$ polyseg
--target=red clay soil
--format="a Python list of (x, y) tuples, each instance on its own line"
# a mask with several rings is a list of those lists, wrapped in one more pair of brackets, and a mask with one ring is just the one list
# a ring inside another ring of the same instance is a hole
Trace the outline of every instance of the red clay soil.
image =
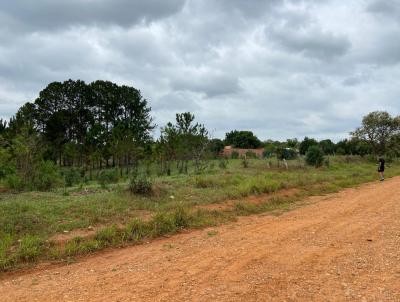
[(312, 203), (279, 216), (264, 215), (241, 218), (238, 222), (211, 229), (190, 232), (155, 241), (151, 243), (98, 254), (67, 266), (37, 269), (17, 275), (11, 274), (3, 276), (0, 282), (0, 298), (1, 302), (14, 301), (258, 301), (400, 301), (400, 176), (381, 183), (377, 182), (323, 197), (312, 198)]

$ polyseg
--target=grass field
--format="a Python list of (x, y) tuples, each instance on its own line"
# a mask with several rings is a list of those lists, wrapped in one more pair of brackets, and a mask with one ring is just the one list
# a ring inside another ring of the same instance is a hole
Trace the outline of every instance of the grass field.
[[(226, 168), (220, 168), (216, 160), (203, 175), (176, 175), (154, 178), (154, 193), (150, 196), (132, 195), (128, 190), (128, 183), (123, 181), (110, 185), (105, 188), (95, 182), (68, 188), (63, 188), (50, 192), (0, 193), (0, 270), (3, 271), (29, 265), (40, 260), (72, 261), (75, 256), (90, 253), (103, 248), (137, 243), (166, 234), (171, 234), (186, 228), (198, 228), (215, 225), (234, 220), (236, 216), (287, 209), (307, 196), (337, 191), (341, 189), (377, 179), (376, 166), (358, 157), (330, 157), (330, 166), (317, 169), (306, 166), (299, 160), (289, 161), (289, 170), (268, 163), (268, 160), (250, 160), (249, 168), (243, 168), (240, 160), (230, 160)], [(400, 164), (396, 162), (390, 165), (387, 171), (387, 176), (400, 175)], [(230, 199), (234, 206), (216, 209), (208, 205), (223, 203)], [(246, 196), (261, 195), (261, 202), (255, 203), (247, 202)], [(298, 189), (293, 194), (281, 195), (275, 193), (294, 188)], [(54, 240), (58, 235), (64, 235), (67, 239), (60, 241)], [(75, 230), (80, 230), (79, 235), (73, 236)], [(86, 235), (84, 231), (95, 229)]]

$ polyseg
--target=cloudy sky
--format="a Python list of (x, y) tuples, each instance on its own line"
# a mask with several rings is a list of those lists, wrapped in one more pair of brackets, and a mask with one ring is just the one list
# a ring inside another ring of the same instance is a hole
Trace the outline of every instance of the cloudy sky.
[(274, 0), (141, 0), (14, 0), (0, 2), (0, 117), (7, 118), (13, 115), (23, 103), (34, 100), (42, 89), (50, 82), (70, 79), (80, 79), (90, 82), (99, 78), (137, 87), (151, 104), (156, 123), (161, 126), (173, 119), (176, 112), (190, 111), (212, 131), (214, 137), (223, 137), (227, 130), (252, 130), (262, 139), (282, 139), (308, 136), (337, 139), (345, 137), (359, 124), (363, 115), (373, 110), (385, 110), (397, 115), (400, 111), (400, 0), (288, 0), (284, 1)]

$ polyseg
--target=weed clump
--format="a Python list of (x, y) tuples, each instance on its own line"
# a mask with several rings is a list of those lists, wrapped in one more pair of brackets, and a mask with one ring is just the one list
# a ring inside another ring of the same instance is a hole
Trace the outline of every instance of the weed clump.
[(243, 168), (248, 168), (249, 166), (249, 159), (248, 161), (247, 157), (243, 157), (241, 163)]
[(118, 172), (116, 169), (113, 169), (109, 170), (103, 170), (99, 173), (98, 177), (98, 181), (102, 188), (106, 188), (108, 184), (110, 184), (118, 182), (119, 178), (118, 176)]
[(200, 177), (196, 177), (195, 182), (195, 186), (198, 188), (210, 188), (218, 186), (216, 180), (210, 177), (204, 177), (198, 176)]
[(223, 157), (225, 158), (222, 158), (220, 159), (218, 164), (220, 169), (226, 169), (228, 165), (228, 163), (229, 163), (227, 158)]
[(70, 187), (76, 184), (79, 184), (81, 180), (81, 173), (78, 169), (74, 168), (69, 168), (71, 169), (68, 169), (63, 173), (65, 181), (65, 185), (68, 187)]
[(153, 192), (153, 183), (147, 176), (134, 174), (131, 178), (130, 181), (129, 185), (129, 189), (132, 194), (147, 195), (151, 195)]
[(149, 234), (149, 229), (150, 229), (148, 224), (143, 222), (139, 219), (135, 218), (132, 222), (127, 225), (125, 229), (125, 236), (124, 241), (139, 241)]
[(239, 153), (237, 151), (233, 151), (231, 154), (231, 159), (238, 159), (239, 157)]
[(43, 244), (43, 240), (37, 236), (30, 235), (26, 235), (21, 239), (17, 254), (17, 258), (25, 262), (32, 262), (36, 260), (41, 254), (44, 247)]

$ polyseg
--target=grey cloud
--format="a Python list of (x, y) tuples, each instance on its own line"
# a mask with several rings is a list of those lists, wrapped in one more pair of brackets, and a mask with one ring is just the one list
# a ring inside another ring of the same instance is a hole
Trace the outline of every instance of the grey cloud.
[[(23, 102), (32, 100), (49, 82), (80, 78), (88, 82), (98, 79), (103, 79), (134, 86), (149, 100), (156, 123), (160, 126), (174, 119), (176, 112), (190, 111), (218, 137), (223, 137), (225, 132), (234, 129), (246, 129), (254, 131), (262, 138), (282, 139), (308, 136), (339, 138), (345, 136), (360, 123), (362, 115), (369, 111), (386, 109), (398, 114), (400, 109), (398, 101), (399, 89), (396, 79), (400, 76), (399, 24), (379, 13), (365, 10), (365, 2), (352, 2), (351, 10), (339, 0), (319, 1), (315, 0), (255, 1), (229, 0), (146, 1), (76, 0), (68, 1), (27, 0), (23, 1), (2, 1), (0, 7), (0, 116), (10, 117)], [(359, 13), (358, 18), (351, 18), (355, 7)]]
[(267, 0), (269, 1), (261, 0), (246, 1), (240, 0), (214, 0), (217, 6), (221, 9), (227, 11), (235, 12), (241, 15), (248, 17), (259, 17), (264, 15), (279, 6), (283, 4), (283, 1), (279, 0)]
[(125, 27), (143, 21), (150, 21), (168, 16), (181, 10), (185, 2), (184, 0), (170, 0), (166, 1), (148, 0), (144, 1), (138, 0), (98, 0), (94, 1), (88, 0), (42, 0), (38, 1), (24, 0), (12, 0), (2, 4), (0, 9), (2, 15), (8, 17), (8, 20), (0, 21), (2, 25), (13, 23), (13, 25), (20, 24), (20, 26), (30, 31), (35, 30), (53, 30), (75, 25), (91, 25), (95, 24), (104, 25), (117, 25)]
[(236, 77), (224, 74), (213, 73), (213, 72), (198, 73), (194, 72), (185, 72), (182, 74), (176, 76), (176, 79), (172, 80), (171, 85), (173, 89), (178, 90), (186, 90), (205, 94), (206, 96), (210, 98), (228, 94), (234, 94), (240, 92), (240, 87), (238, 79)]
[(388, 30), (376, 37), (368, 47), (368, 52), (364, 53), (362, 59), (370, 64), (381, 65), (391, 65), (400, 63), (400, 28), (393, 30)]
[(373, 14), (379, 15), (385, 17), (389, 17), (398, 22), (400, 22), (400, 2), (396, 0), (372, 0), (367, 7), (367, 11)]
[(179, 91), (174, 92), (168, 93), (162, 96), (154, 103), (153, 108), (158, 111), (168, 111), (173, 113), (177, 112), (196, 111), (200, 109), (200, 108), (196, 101), (201, 101), (201, 96), (195, 93), (191, 92)]
[(290, 52), (302, 54), (307, 57), (328, 60), (345, 55), (349, 50), (351, 46), (351, 42), (344, 36), (322, 31), (316, 28), (307, 29), (296, 28), (294, 29), (285, 27), (270, 30), (266, 30), (267, 36), (279, 45)]

